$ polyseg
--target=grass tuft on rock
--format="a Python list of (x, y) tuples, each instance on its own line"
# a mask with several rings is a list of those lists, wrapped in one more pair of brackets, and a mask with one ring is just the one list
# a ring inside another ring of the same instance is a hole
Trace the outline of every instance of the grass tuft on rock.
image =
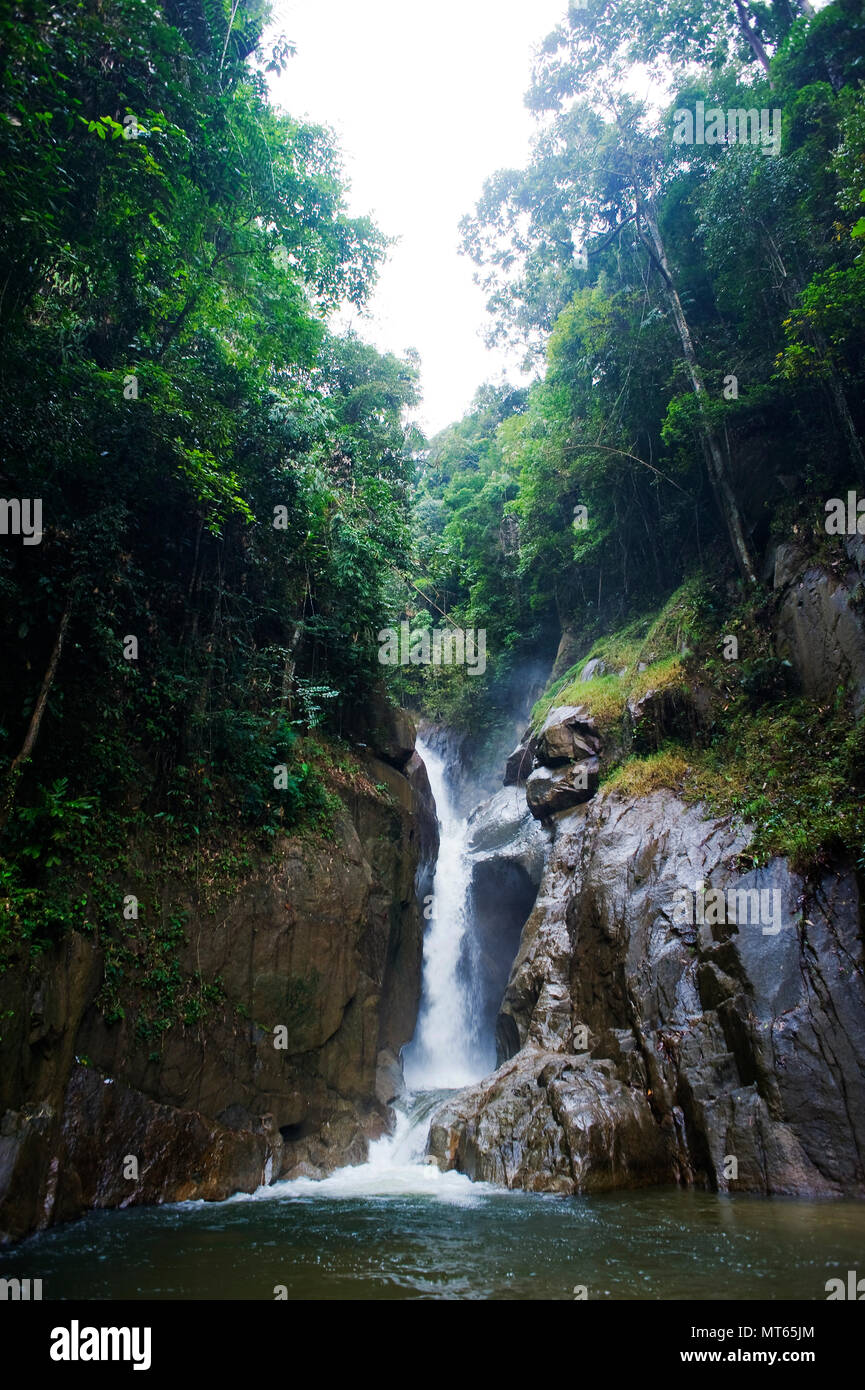
[[(654, 618), (645, 615), (595, 643), (580, 661), (547, 691), (532, 711), (534, 729), (556, 705), (588, 705), (609, 748), (601, 766), (604, 791), (640, 797), (666, 787), (689, 801), (701, 801), (713, 815), (729, 815), (753, 830), (749, 856), (756, 867), (776, 856), (787, 856), (796, 872), (807, 873), (846, 861), (865, 873), (865, 719), (854, 721), (848, 693), (840, 689), (832, 703), (822, 705), (795, 692), (791, 669), (775, 655), (771, 605), (748, 598), (736, 601), (717, 583), (697, 577), (678, 589)], [(648, 756), (634, 733), (626, 706), (650, 691), (680, 690), (685, 700), (699, 687), (706, 697), (703, 713), (690, 733), (679, 731)], [(617, 670), (585, 683), (579, 679), (587, 661), (598, 657)], [(722, 653), (727, 633), (738, 637), (742, 659), (726, 661)]]

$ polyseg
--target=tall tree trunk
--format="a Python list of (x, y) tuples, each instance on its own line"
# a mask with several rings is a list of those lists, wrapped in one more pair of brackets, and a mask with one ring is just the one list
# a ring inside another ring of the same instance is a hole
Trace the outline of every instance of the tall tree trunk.
[(73, 606), (73, 596), (71, 591), (60, 623), (40, 690), (21, 749), (11, 764), (7, 776), (3, 803), (0, 809), (0, 836), (5, 831), (13, 808), (18, 784), (24, 766), (31, 756), (37, 740), (50, 692), (54, 683)]
[(739, 30), (745, 38), (755, 56), (763, 68), (768, 78), (770, 89), (774, 86), (771, 76), (769, 75), (770, 61), (757, 28), (751, 26), (751, 17), (744, 0), (734, 0)]
[(741, 513), (731, 484), (723, 450), (716, 433), (705, 413), (706, 388), (701, 369), (698, 362), (689, 326), (671, 274), (656, 215), (650, 198), (639, 202), (639, 209), (646, 221), (651, 237), (653, 256), (662, 275), (681, 343), (683, 355), (702, 416), (702, 429), (710, 478), (727, 527), (737, 563), (744, 577), (750, 582), (756, 584), (757, 578), (745, 536)]
[(300, 613), (295, 621), (286, 651), (279, 704), (275, 709), (271, 725), (272, 730), (275, 730), (281, 717), (293, 712), (293, 695), (295, 666), (295, 654), (300, 638), (304, 631), (307, 604), (311, 597), (311, 580), (307, 569), (306, 578), (306, 587)]

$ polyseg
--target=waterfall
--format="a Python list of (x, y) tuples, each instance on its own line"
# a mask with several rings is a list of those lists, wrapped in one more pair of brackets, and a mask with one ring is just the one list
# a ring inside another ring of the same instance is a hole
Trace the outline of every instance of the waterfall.
[(475, 1202), (483, 1192), (497, 1191), (455, 1172), (444, 1173), (424, 1156), (431, 1117), (448, 1092), (476, 1082), (491, 1069), (489, 1050), (477, 1036), (475, 992), (470, 967), (472, 959), (468, 905), (471, 869), (466, 852), (467, 825), (455, 810), (446, 780), (444, 760), (419, 739), (416, 747), (427, 768), (440, 825), (440, 846), (424, 943), (421, 1003), (415, 1037), (402, 1054), (407, 1092), (397, 1103), (395, 1131), (371, 1144), (367, 1163), (340, 1169), (323, 1179), (298, 1178), (258, 1191), (259, 1200), (288, 1193), (300, 1197), (339, 1198), (430, 1194), (446, 1201)]
[(410, 1091), (460, 1088), (480, 1079), (488, 1069), (488, 1059), (482, 1055), (473, 1024), (475, 1013), (472, 980), (466, 966), (469, 925), (468, 904), (471, 870), (466, 851), (467, 823), (455, 812), (446, 779), (444, 760), (419, 739), (417, 747), (427, 769), (439, 819), (441, 839), (431, 901), (426, 910), (430, 923), (424, 939), (422, 996), (416, 1035), (403, 1055), (405, 1081)]
[(467, 825), (455, 810), (446, 779), (444, 759), (419, 739), (417, 747), (428, 771), (440, 825), (440, 845), (424, 942), (421, 1003), (415, 1037), (402, 1054), (407, 1091), (395, 1104), (396, 1120), (393, 1133), (371, 1143), (367, 1163), (343, 1168), (322, 1179), (300, 1177), (260, 1188), (252, 1198), (239, 1196), (230, 1200), (270, 1200), (285, 1197), (309, 1199), (344, 1199), (428, 1195), (444, 1201), (473, 1205), (485, 1196), (503, 1191), (454, 1171), (442, 1172), (425, 1154), (431, 1117), (450, 1092), (481, 1079), (491, 1068), (490, 1040), (479, 1037), (477, 1000), (472, 968), (474, 957), (469, 906), (471, 868), (466, 851)]

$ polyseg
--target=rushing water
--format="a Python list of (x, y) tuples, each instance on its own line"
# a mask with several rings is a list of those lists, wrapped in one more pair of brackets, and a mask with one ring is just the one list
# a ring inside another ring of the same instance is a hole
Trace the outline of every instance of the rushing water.
[(489, 1070), (492, 1059), (475, 1035), (470, 1023), (473, 1016), (472, 981), (460, 968), (469, 929), (468, 898), (470, 867), (466, 850), (466, 824), (453, 809), (442, 758), (420, 741), (417, 749), (425, 762), (438, 813), (441, 839), (432, 896), (431, 923), (424, 940), (423, 989), (416, 1037), (404, 1053), (404, 1072), (407, 1086), (414, 1091), (462, 1087), (480, 1079)]
[(423, 748), (439, 811), (442, 835), (430, 927), (425, 938), (423, 995), (417, 1034), (404, 1059), (409, 1092), (400, 1107), (394, 1132), (371, 1146), (367, 1163), (339, 1170), (321, 1182), (306, 1178), (280, 1183), (219, 1204), (197, 1202), (167, 1207), (91, 1213), (77, 1223), (48, 1231), (0, 1255), (0, 1274), (42, 1279), (44, 1299), (273, 1299), (278, 1288), (291, 1299), (573, 1299), (575, 1286), (585, 1286), (591, 1299), (823, 1300), (827, 1280), (861, 1267), (865, 1233), (865, 1204), (729, 1197), (672, 1189), (571, 1198), (514, 1193), (440, 1170), (424, 1158), (431, 1113), (451, 1089), (479, 1079), (489, 1068), (489, 1041), (474, 1036), (472, 983), (465, 973), (469, 868), (465, 855), (465, 825), (451, 809), (441, 758)]

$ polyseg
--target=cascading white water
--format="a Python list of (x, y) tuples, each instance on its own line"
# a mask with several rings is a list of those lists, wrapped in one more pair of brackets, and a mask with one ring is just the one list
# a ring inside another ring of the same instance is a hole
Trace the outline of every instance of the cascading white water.
[(469, 923), (467, 908), (471, 870), (465, 853), (466, 825), (454, 808), (447, 785), (443, 759), (419, 739), (417, 747), (428, 771), (440, 825), (440, 848), (434, 880), (430, 918), (424, 941), (422, 998), (416, 1035), (403, 1056), (407, 1092), (395, 1106), (397, 1119), (394, 1132), (371, 1144), (367, 1163), (343, 1168), (320, 1180), (303, 1177), (260, 1188), (251, 1200), (267, 1200), (287, 1195), (300, 1198), (345, 1198), (431, 1194), (442, 1200), (473, 1203), (500, 1190), (456, 1172), (444, 1172), (424, 1157), (431, 1116), (449, 1092), (479, 1080), (489, 1068), (489, 1058), (474, 1039), (472, 985), (460, 963)]
[[(267, 1200), (288, 1195), (299, 1198), (355, 1199), (359, 1198), (431, 1196), (437, 1199), (462, 1205), (473, 1204), (489, 1194), (497, 1195), (499, 1190), (486, 1183), (474, 1183), (465, 1175), (454, 1171), (442, 1172), (435, 1163), (426, 1159), (425, 1150), (431, 1115), (447, 1095), (446, 1089), (406, 1095), (396, 1108), (396, 1122), (394, 1133), (371, 1144), (366, 1164), (339, 1169), (324, 1179), (299, 1178), (260, 1189), (254, 1195), (254, 1200)], [(244, 1196), (230, 1200), (252, 1200)]]
[(416, 1036), (403, 1055), (405, 1082), (410, 1091), (463, 1087), (481, 1078), (486, 1069), (472, 1039), (471, 981), (460, 975), (460, 960), (468, 926), (468, 903), (470, 868), (465, 850), (466, 824), (453, 807), (446, 780), (443, 759), (419, 739), (417, 747), (427, 769), (439, 819), (441, 839), (429, 914), (431, 922), (424, 939), (422, 997)]

